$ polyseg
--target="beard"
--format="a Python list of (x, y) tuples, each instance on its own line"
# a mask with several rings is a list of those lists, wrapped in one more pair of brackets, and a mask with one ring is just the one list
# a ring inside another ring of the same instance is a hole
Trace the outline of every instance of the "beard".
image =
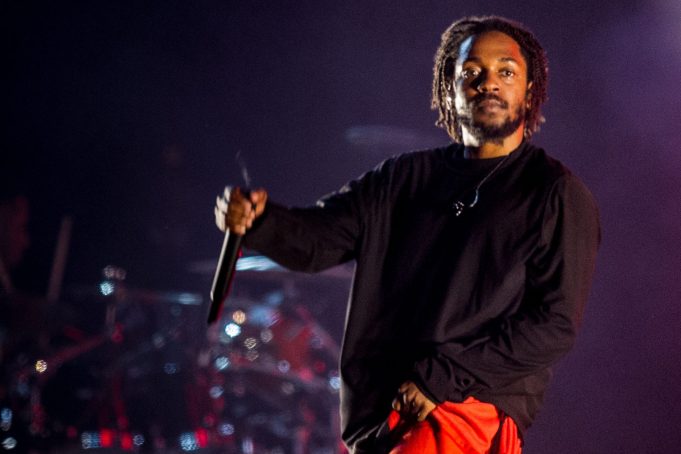
[[(485, 142), (500, 143), (507, 137), (514, 133), (523, 122), (525, 117), (525, 108), (523, 103), (520, 103), (513, 114), (505, 118), (503, 122), (499, 123), (494, 123), (487, 121), (475, 120), (470, 111), (461, 114), (458, 118), (458, 122), (461, 127), (465, 127), (472, 136), (482, 143)], [(503, 109), (508, 109), (508, 103), (493, 95), (479, 95), (472, 100), (473, 110), (477, 109), (480, 102), (488, 99), (492, 99), (498, 101)]]

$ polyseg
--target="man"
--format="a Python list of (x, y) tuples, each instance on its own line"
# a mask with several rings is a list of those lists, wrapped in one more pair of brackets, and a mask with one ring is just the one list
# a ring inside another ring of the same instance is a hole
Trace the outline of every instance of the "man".
[(44, 351), (49, 341), (47, 333), (47, 320), (44, 314), (45, 308), (43, 299), (27, 293), (21, 286), (17, 287), (13, 278), (16, 271), (21, 265), (30, 244), (29, 225), (30, 208), (28, 199), (13, 180), (13, 176), (1, 169), (0, 186), (0, 406), (3, 410), (2, 434), (9, 445), (16, 442), (16, 450), (24, 452), (30, 446), (31, 440), (28, 417), (31, 403), (27, 391), (20, 386), (21, 381), (19, 371), (25, 370), (27, 359), (33, 357), (37, 352)]
[(5, 197), (4, 194), (0, 199), (0, 289), (4, 292), (12, 292), (13, 286), (10, 275), (10, 271), (19, 265), (29, 244), (28, 223), (28, 218), (29, 210), (28, 199), (22, 195), (13, 195)]
[(406, 154), (389, 160), (309, 208), (288, 208), (268, 201), (265, 190), (254, 190), (247, 199), (237, 188), (229, 201), (219, 197), (215, 211), (218, 228), (245, 235), (244, 244), (295, 270), (316, 271), (353, 259), (356, 263), (341, 357), (341, 409), (343, 438), (352, 453), (476, 453), (520, 453), (520, 438), (536, 415), (549, 379), (551, 366), (572, 347), (589, 289), (600, 235), (596, 205), (587, 188), (561, 164), (527, 141), (541, 121), (540, 107), (546, 98), (547, 70), (545, 53), (533, 35), (519, 24), (497, 17), (459, 19), (444, 33), (435, 61), (432, 103), (439, 113), (438, 125), (446, 129), (455, 143), (445, 148)]
[[(36, 308), (30, 298), (15, 289), (12, 273), (21, 263), (30, 242), (28, 229), (29, 205), (27, 197), (2, 187), (0, 191), (0, 377), (4, 372), (7, 353), (13, 349), (13, 345), (27, 340), (27, 329), (35, 316)], [(2, 394), (2, 388), (5, 383), (0, 383), (0, 399)]]

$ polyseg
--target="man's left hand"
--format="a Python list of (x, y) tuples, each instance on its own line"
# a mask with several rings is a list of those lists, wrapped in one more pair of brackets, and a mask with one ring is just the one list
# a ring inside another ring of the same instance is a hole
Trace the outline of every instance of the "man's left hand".
[(435, 409), (437, 405), (426, 397), (412, 381), (406, 381), (399, 387), (397, 395), (392, 403), (392, 407), (402, 415), (408, 417), (414, 418), (418, 421), (424, 421), (428, 415)]

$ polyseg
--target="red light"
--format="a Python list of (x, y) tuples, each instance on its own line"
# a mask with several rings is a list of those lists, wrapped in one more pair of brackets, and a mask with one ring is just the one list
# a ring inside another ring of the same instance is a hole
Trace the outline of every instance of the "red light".
[(110, 337), (113, 343), (120, 343), (124, 340), (122, 324), (118, 323), (117, 323), (114, 328), (113, 332)]
[(113, 445), (114, 433), (112, 430), (108, 429), (102, 429), (99, 434), (101, 447), (105, 448), (114, 446)]
[(208, 434), (206, 430), (204, 429), (197, 429), (195, 432), (195, 437), (197, 441), (197, 445), (201, 448), (207, 447), (208, 443)]
[(316, 361), (313, 366), (314, 370), (319, 374), (321, 374), (325, 372), (326, 370), (326, 364), (322, 361)]
[(78, 432), (75, 426), (68, 426), (66, 430), (66, 434), (69, 439), (74, 439), (78, 436)]
[(126, 451), (131, 451), (133, 448), (133, 440), (131, 434), (127, 433), (123, 433), (120, 437), (120, 444), (122, 449)]
[(117, 418), (117, 420), (118, 428), (124, 430), (129, 428), (129, 423), (128, 418), (122, 415)]

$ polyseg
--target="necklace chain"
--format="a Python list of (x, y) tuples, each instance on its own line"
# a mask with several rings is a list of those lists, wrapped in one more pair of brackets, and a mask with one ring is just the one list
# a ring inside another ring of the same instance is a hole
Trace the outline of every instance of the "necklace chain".
[[(507, 154), (504, 158), (500, 160), (490, 172), (485, 175), (475, 187), (473, 200), (468, 204), (465, 203), (461, 200), (463, 197), (454, 202), (452, 206), (455, 216), (459, 217), (463, 213), (465, 209), (473, 208), (477, 203), (479, 199), (479, 191), (483, 184), (501, 167), (511, 154)], [(468, 192), (463, 194), (466, 195)]]

